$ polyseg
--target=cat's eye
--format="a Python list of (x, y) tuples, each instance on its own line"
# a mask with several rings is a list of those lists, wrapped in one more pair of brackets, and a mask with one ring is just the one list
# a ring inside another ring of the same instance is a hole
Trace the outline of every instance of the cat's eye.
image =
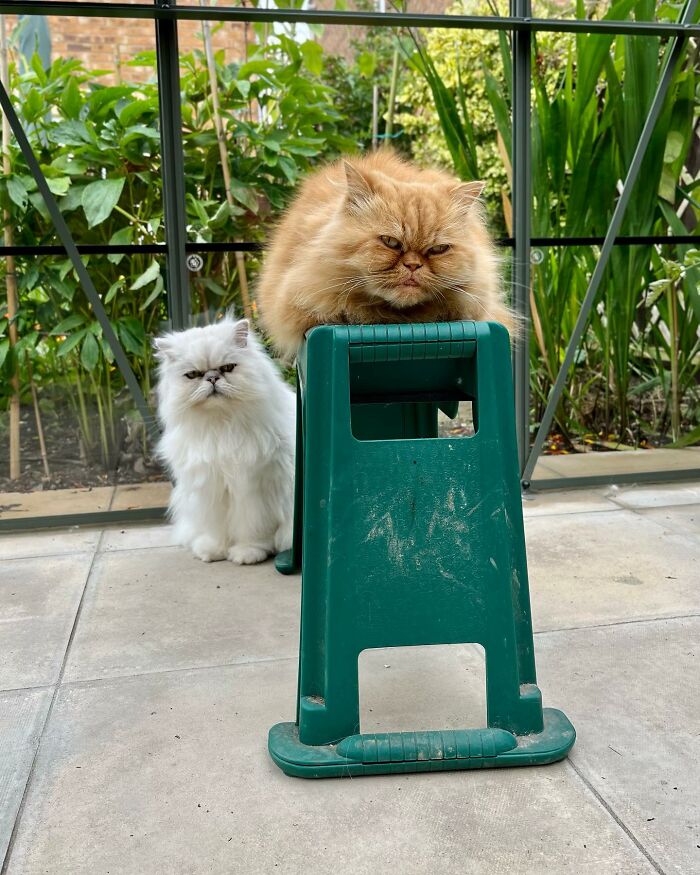
[(191, 380), (199, 378), (203, 376), (201, 372), (194, 370), (187, 372), (184, 375), (186, 378)]
[(219, 371), (222, 373), (228, 373), (232, 371), (233, 371), (237, 364), (233, 363), (229, 363), (219, 367)]
[(400, 241), (396, 238), (391, 236), (383, 235), (379, 237), (383, 244), (389, 248), (397, 251), (401, 249), (401, 245)]
[(450, 244), (438, 244), (440, 245), (435, 245), (428, 249), (426, 254), (430, 256), (434, 256), (441, 255), (447, 252), (450, 248)]

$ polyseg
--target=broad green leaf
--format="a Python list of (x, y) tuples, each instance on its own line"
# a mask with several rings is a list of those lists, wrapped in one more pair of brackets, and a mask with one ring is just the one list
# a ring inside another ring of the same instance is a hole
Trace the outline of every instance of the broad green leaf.
[(145, 339), (145, 332), (143, 326), (140, 321), (132, 317), (125, 317), (116, 324), (117, 332), (125, 350), (133, 355), (142, 356), (144, 351)]
[(61, 196), (65, 195), (69, 190), (71, 183), (70, 177), (63, 177), (59, 178), (47, 178), (47, 184), (49, 189), (54, 195)]
[(298, 171), (295, 162), (289, 158), (281, 155), (278, 160), (278, 165), (290, 183), (295, 183), (298, 177)]
[(135, 280), (133, 284), (129, 287), (130, 291), (135, 291), (153, 282), (160, 274), (160, 264), (154, 259), (147, 269)]
[(88, 332), (88, 328), (84, 328), (68, 336), (60, 345), (58, 351), (59, 356), (64, 357), (74, 349)]
[(80, 325), (84, 323), (84, 316), (77, 314), (72, 314), (58, 324), (55, 328), (51, 330), (50, 335), (54, 336), (59, 335), (64, 335)]
[(139, 308), (140, 312), (146, 309), (163, 293), (164, 285), (162, 275), (159, 274), (156, 280), (153, 290), (147, 298)]
[(80, 89), (75, 78), (71, 76), (68, 80), (60, 101), (60, 105), (63, 112), (66, 117), (72, 119), (78, 119), (83, 102)]
[(65, 196), (59, 202), (59, 206), (62, 212), (66, 212), (74, 210), (82, 206), (82, 201), (84, 186), (73, 184), (70, 188)]
[(113, 179), (101, 179), (87, 185), (83, 191), (82, 203), (89, 227), (93, 227), (108, 218), (118, 202), (125, 184), (125, 177)]
[(34, 121), (49, 107), (46, 107), (39, 91), (33, 88), (26, 94), (22, 104), (22, 113), (27, 121)]
[(234, 84), (243, 98), (247, 100), (250, 94), (251, 86), (250, 81), (243, 79), (244, 80), (235, 80)]
[(258, 208), (258, 201), (256, 196), (250, 187), (244, 185), (237, 181), (233, 180), (231, 184), (231, 192), (233, 196), (237, 201), (245, 206), (252, 212), (257, 214)]
[(55, 170), (64, 175), (76, 176), (85, 174), (90, 166), (88, 162), (74, 155), (66, 154), (62, 154), (53, 159), (50, 166)]
[(6, 359), (10, 348), (9, 342), (9, 338), (4, 338), (6, 339), (0, 340), (0, 368), (4, 365)]
[(680, 155), (684, 144), (685, 138), (681, 132), (677, 131), (671, 131), (668, 135), (664, 152), (664, 163), (670, 163), (676, 160)]
[(99, 360), (99, 348), (97, 340), (92, 332), (88, 331), (84, 337), (81, 349), (80, 359), (81, 363), (88, 371), (92, 371), (96, 366)]
[(223, 297), (226, 295), (226, 290), (213, 280), (209, 278), (202, 278), (197, 280), (204, 286), (218, 296)]
[(27, 208), (29, 201), (27, 189), (21, 179), (15, 175), (7, 178), (7, 188), (10, 199), (23, 211)]
[(153, 97), (146, 99), (136, 99), (124, 106), (118, 114), (120, 124), (126, 129), (137, 120), (148, 114), (157, 115), (157, 102)]
[(313, 75), (320, 76), (323, 69), (323, 50), (320, 44), (312, 40), (308, 40), (300, 46), (303, 61), (305, 66)]
[(62, 122), (48, 129), (47, 134), (50, 141), (59, 145), (76, 146), (80, 146), (94, 142), (94, 137), (88, 129), (84, 121), (70, 119)]
[[(134, 229), (130, 226), (127, 226), (116, 231), (111, 237), (109, 241), (109, 245), (127, 245), (133, 242)], [(124, 254), (110, 254), (108, 257), (109, 262), (113, 264), (117, 264), (124, 258)]]
[(117, 293), (123, 286), (123, 281), (119, 279), (111, 285), (104, 299), (104, 305), (110, 303)]

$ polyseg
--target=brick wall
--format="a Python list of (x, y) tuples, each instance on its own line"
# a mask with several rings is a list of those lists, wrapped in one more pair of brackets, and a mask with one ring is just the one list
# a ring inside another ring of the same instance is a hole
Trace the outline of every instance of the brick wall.
[[(138, 53), (155, 49), (155, 30), (153, 21), (137, 19), (101, 19), (86, 17), (51, 16), (49, 20), (52, 43), (52, 57), (72, 57), (81, 60), (88, 69), (114, 70), (122, 65), (122, 78), (127, 81), (140, 81), (151, 75), (151, 69), (125, 65)], [(243, 58), (247, 27), (236, 22), (214, 23), (215, 31), (213, 41), (215, 50), (225, 49), (227, 61)], [(333, 26), (326, 27), (320, 41), (327, 52), (349, 56), (351, 39), (361, 39), (365, 28)], [(180, 52), (203, 48), (200, 21), (180, 21), (178, 27)], [(448, 4), (447, 0), (409, 0), (409, 11), (421, 13), (443, 13)], [(315, 0), (314, 9), (334, 9), (334, 0)], [(7, 16), (9, 34), (16, 22), (16, 16)], [(114, 74), (99, 78), (108, 85), (116, 80)], [(131, 3), (143, 0), (122, 0)], [(104, 2), (107, 10), (110, 3)]]
[[(155, 50), (155, 26), (153, 20), (111, 18), (102, 19), (87, 17), (51, 16), (49, 20), (52, 46), (52, 57), (70, 57), (80, 59), (88, 69), (100, 69), (114, 71), (121, 65), (121, 76), (126, 81), (141, 81), (152, 74), (152, 68), (126, 66), (126, 62), (141, 52)], [(227, 22), (222, 24), (216, 23), (213, 39), (214, 50), (225, 49), (227, 60), (240, 59), (243, 55), (245, 32), (244, 26), (237, 23)], [(182, 21), (178, 25), (180, 53), (203, 48), (200, 21)], [(16, 23), (16, 16), (7, 16), (7, 33), (11, 33)], [(101, 76), (99, 82), (109, 84), (115, 81), (116, 75)], [(137, 2), (137, 0), (124, 0), (124, 2)]]

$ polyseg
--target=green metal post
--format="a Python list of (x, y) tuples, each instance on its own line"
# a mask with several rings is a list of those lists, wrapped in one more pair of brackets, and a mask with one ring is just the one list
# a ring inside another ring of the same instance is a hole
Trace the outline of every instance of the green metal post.
[[(530, 310), (529, 303), (530, 273), (531, 197), (530, 93), (531, 89), (531, 32), (514, 30), (512, 39), (513, 75), (512, 90), (513, 94), (512, 139), (513, 144), (512, 167), (513, 226), (514, 248), (512, 284), (512, 304), (521, 321), (520, 333), (512, 343), (514, 379), (515, 414), (519, 469), (521, 473), (526, 463), (529, 446), (529, 406), (530, 402), (529, 375)], [(511, 0), (510, 15), (530, 17), (531, 12), (531, 0)]]
[[(189, 279), (186, 263), (186, 219), (184, 165), (184, 153), (183, 149), (177, 19), (159, 19), (155, 21), (157, 62), (160, 102), (161, 170), (167, 254), (167, 290), (169, 314), (173, 330), (186, 329), (190, 323), (190, 306)], [(155, 0), (158, 9), (169, 9), (175, 6), (175, 0)]]

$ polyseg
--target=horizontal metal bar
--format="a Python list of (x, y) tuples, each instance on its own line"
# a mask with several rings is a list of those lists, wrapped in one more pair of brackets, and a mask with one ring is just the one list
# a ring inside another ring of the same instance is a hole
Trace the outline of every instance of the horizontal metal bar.
[[(76, 247), (81, 255), (99, 255), (122, 254), (126, 255), (149, 254), (166, 254), (168, 245), (164, 244), (140, 244), (124, 245), (80, 244)], [(700, 235), (643, 235), (641, 236), (620, 236), (614, 241), (614, 245), (622, 246), (637, 245), (677, 245), (700, 244)], [(266, 244), (252, 241), (237, 242), (200, 243), (188, 242), (185, 248), (188, 253), (260, 252), (264, 250)], [(530, 241), (531, 247), (571, 247), (597, 245), (603, 245), (604, 237), (590, 236), (592, 237), (533, 237)], [(0, 256), (37, 256), (66, 255), (63, 245), (47, 245), (33, 246), (0, 246)], [(513, 237), (497, 238), (496, 243), (505, 248), (513, 248), (514, 242)]]
[(135, 508), (129, 509), (67, 514), (38, 516), (22, 518), (0, 519), (0, 532), (13, 532), (37, 529), (70, 527), (75, 526), (101, 526), (148, 521), (158, 521), (166, 518), (167, 507), (154, 507), (152, 508)]
[[(700, 235), (692, 235), (655, 235), (619, 236), (613, 241), (613, 245), (621, 246), (640, 245), (684, 245), (696, 243), (700, 245)], [(570, 247), (600, 245), (604, 244), (605, 238), (600, 236), (589, 236), (587, 237), (534, 237), (530, 239), (530, 247)], [(500, 238), (495, 242), (504, 247), (511, 247), (515, 244), (512, 237)]]
[(671, 37), (675, 35), (700, 36), (700, 25), (661, 22), (513, 17), (368, 12), (262, 9), (248, 7), (198, 6), (157, 7), (152, 5), (136, 4), (83, 2), (62, 2), (58, 0), (3, 0), (0, 7), (4, 13), (29, 15), (33, 14), (109, 18), (164, 19), (288, 23), (303, 22), (313, 24), (385, 27), (418, 27), (515, 31), (577, 33), (628, 34)]
[(523, 489), (527, 492), (536, 492), (540, 490), (558, 490), (609, 485), (643, 483), (657, 483), (683, 481), (700, 480), (700, 467), (674, 470), (665, 470), (650, 472), (630, 472), (626, 473), (569, 477), (534, 479), (527, 485), (523, 484)]
[[(138, 244), (120, 245), (98, 244), (78, 244), (77, 248), (80, 255), (99, 255), (122, 254), (128, 255), (147, 254), (164, 254), (166, 250), (165, 244)], [(47, 245), (31, 245), (0, 246), (0, 256), (14, 255), (19, 256), (66, 255), (65, 248), (61, 245), (45, 244)]]

